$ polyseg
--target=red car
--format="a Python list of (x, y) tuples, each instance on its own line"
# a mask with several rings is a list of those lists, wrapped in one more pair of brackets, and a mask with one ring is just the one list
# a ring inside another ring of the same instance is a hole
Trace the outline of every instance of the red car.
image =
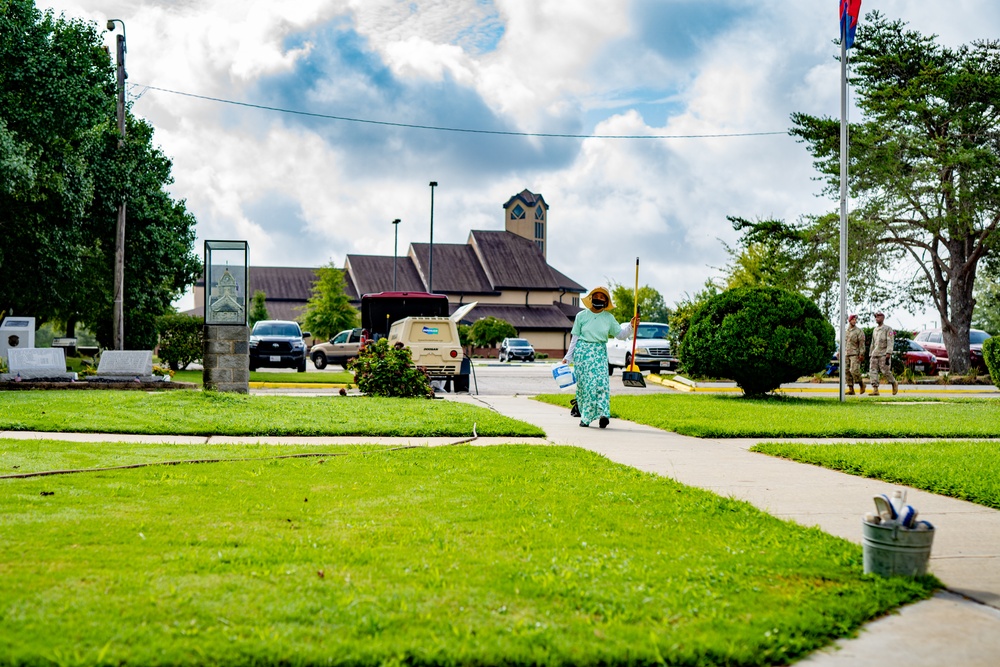
[[(917, 332), (914, 340), (937, 357), (937, 365), (939, 370), (949, 370), (948, 352), (945, 347), (941, 328)], [(972, 368), (985, 369), (985, 364), (982, 353), (982, 343), (991, 336), (983, 330), (970, 329), (970, 359)]]
[(904, 365), (916, 373), (935, 375), (938, 371), (938, 358), (932, 353), (913, 340), (897, 339), (894, 344), (894, 356), (901, 357)]
[[(935, 355), (926, 350), (919, 344), (912, 340), (906, 339), (896, 339), (894, 343), (893, 364), (894, 369), (898, 370), (897, 362), (901, 361), (903, 366), (918, 374), (935, 375), (938, 371), (938, 361)], [(839, 366), (839, 353), (835, 352), (831, 361), (826, 370), (827, 375), (837, 374)], [(867, 372), (869, 361), (867, 357), (862, 365), (863, 372)]]

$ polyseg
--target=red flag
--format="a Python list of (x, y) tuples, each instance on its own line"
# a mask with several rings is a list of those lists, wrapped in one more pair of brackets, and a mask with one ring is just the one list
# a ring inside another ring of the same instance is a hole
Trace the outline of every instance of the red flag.
[(839, 0), (840, 4), (840, 37), (845, 40), (845, 48), (852, 48), (854, 40), (860, 12), (861, 0)]

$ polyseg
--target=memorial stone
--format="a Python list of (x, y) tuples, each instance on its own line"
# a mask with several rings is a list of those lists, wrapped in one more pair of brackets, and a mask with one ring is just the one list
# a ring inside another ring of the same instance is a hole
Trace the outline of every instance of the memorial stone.
[(115, 350), (106, 350), (101, 353), (96, 376), (88, 379), (92, 381), (130, 381), (151, 382), (168, 380), (170, 376), (153, 376), (152, 371), (152, 351), (148, 350), (123, 351)]
[(64, 349), (59, 348), (16, 348), (8, 350), (8, 373), (0, 374), (0, 381), (57, 381), (61, 382), (77, 380), (76, 372), (67, 372)]

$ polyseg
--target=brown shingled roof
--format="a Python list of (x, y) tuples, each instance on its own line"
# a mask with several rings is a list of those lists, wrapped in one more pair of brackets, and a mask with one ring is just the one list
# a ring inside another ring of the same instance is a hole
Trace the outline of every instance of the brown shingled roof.
[(249, 282), (251, 295), (258, 290), (264, 291), (270, 308), (270, 302), (275, 301), (290, 300), (304, 303), (303, 294), (307, 300), (312, 292), (312, 286), (318, 277), (316, 268), (282, 267), (260, 267), (250, 266), (249, 271)]
[[(467, 244), (434, 244), (434, 255), (433, 291), (441, 293), (485, 294), (494, 295), (498, 293), (491, 284), (473, 247)], [(417, 263), (424, 271), (423, 275), (427, 278), (430, 258), (429, 244), (412, 243), (409, 248)]]
[(577, 292), (588, 292), (586, 288), (551, 266), (549, 268), (560, 289)]
[(581, 306), (563, 302), (554, 302), (553, 306), (560, 310), (572, 323), (575, 319), (576, 315), (581, 311)]
[[(491, 316), (504, 320), (514, 326), (518, 331), (539, 330), (561, 330), (568, 331), (572, 329), (573, 323), (557, 306), (534, 306), (491, 304), (478, 304), (469, 314), (466, 320), (471, 322)], [(453, 310), (457, 310), (459, 306), (455, 304)]]
[(532, 241), (506, 231), (491, 231), (475, 230), (470, 233), (470, 243), (475, 249), (488, 278), (496, 290), (511, 289), (539, 289), (554, 290), (559, 288), (556, 279), (538, 247)]
[(393, 290), (393, 256), (359, 255), (347, 255), (345, 266), (358, 300), (360, 295), (388, 291), (425, 291), (426, 287), (411, 259), (405, 256), (396, 257), (396, 281), (397, 289)]

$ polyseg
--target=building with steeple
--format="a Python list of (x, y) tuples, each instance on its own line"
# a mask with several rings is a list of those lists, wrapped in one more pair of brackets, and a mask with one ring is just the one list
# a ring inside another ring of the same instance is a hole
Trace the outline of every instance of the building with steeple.
[(532, 241), (539, 249), (543, 258), (547, 258), (547, 212), (549, 207), (540, 194), (535, 194), (526, 189), (512, 197), (502, 206), (505, 212), (505, 230)]

